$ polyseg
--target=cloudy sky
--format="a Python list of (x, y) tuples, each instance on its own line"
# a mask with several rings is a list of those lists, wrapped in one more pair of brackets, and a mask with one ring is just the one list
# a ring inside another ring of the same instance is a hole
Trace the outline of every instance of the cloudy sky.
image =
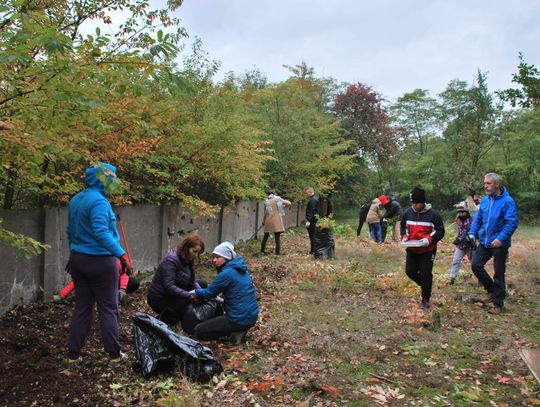
[(290, 72), (281, 65), (295, 65), (303, 61), (315, 68), (317, 76), (330, 76), (350, 83), (361, 82), (371, 86), (390, 100), (417, 88), (428, 89), (433, 96), (442, 91), (450, 80), (457, 78), (471, 82), (478, 69), (488, 73), (488, 82), (491, 90), (511, 87), (511, 75), (517, 71), (518, 52), (524, 52), (526, 61), (540, 67), (540, 0), (385, 0), (373, 1), (349, 0), (186, 0), (177, 13), (189, 35), (188, 44), (197, 36), (201, 39), (205, 49), (213, 59), (221, 61), (222, 67), (218, 78), (228, 71), (240, 74), (255, 67), (265, 73), (271, 82), (286, 80)]

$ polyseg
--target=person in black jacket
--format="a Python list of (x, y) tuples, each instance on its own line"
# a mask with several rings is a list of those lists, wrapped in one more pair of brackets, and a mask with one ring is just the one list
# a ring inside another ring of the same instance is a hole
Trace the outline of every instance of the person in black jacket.
[(359, 236), (364, 223), (366, 222), (367, 216), (368, 213), (371, 206), (371, 201), (365, 203), (360, 206), (359, 217), (359, 221), (357, 229), (357, 236)]
[(315, 233), (316, 227), (317, 217), (319, 213), (319, 198), (315, 194), (313, 187), (308, 187), (305, 191), (308, 198), (308, 202), (306, 207), (305, 216), (306, 221), (305, 225), (308, 231), (310, 242), (310, 254), (313, 254), (315, 251)]
[[(384, 217), (381, 221), (382, 237), (382, 242), (384, 242), (386, 238), (388, 225), (387, 219), (391, 219), (396, 218), (397, 222), (393, 225), (397, 225), (401, 218), (401, 206), (397, 200), (393, 196), (388, 196), (388, 201), (384, 205), (385, 212), (384, 213)], [(396, 234), (392, 233), (392, 238)], [(392, 232), (397, 229), (394, 227)]]
[(429, 308), (432, 289), (432, 283), (433, 277), (432, 273), (433, 265), (436, 254), (437, 242), (443, 238), (445, 233), (444, 224), (440, 215), (426, 201), (425, 191), (421, 188), (415, 187), (410, 194), (411, 207), (404, 212), (401, 222), (401, 230), (402, 242), (412, 244), (414, 243), (415, 247), (407, 247), (406, 252), (406, 275), (421, 287), (422, 300), (421, 305), (424, 308)]

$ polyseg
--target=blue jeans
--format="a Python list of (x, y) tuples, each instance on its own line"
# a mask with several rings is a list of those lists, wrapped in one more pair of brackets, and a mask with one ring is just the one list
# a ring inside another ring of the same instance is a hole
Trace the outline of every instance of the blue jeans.
[(371, 223), (373, 224), (369, 224), (370, 234), (371, 238), (378, 243), (383, 241), (382, 240), (382, 233), (381, 224), (379, 223)]

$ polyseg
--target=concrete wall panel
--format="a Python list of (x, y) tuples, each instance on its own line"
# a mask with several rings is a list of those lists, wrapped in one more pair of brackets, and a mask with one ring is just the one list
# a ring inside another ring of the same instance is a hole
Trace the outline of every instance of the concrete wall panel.
[[(41, 292), (40, 287), (40, 271), (43, 265), (43, 260), (42, 256), (35, 256), (29, 259), (25, 259), (18, 254), (17, 250), (0, 243), (0, 257), (2, 260), (0, 268), (0, 315), (12, 308), (38, 299)], [(0, 210), (0, 217), (4, 219), (3, 224), (4, 229), (19, 234), (23, 234), (40, 241), (43, 240), (43, 210), (25, 211), (8, 211)]]
[[(205, 243), (206, 251), (210, 252), (216, 245), (223, 241), (235, 243), (253, 238), (255, 234), (262, 235), (263, 207), (262, 202), (241, 201), (237, 205), (224, 208), (222, 216), (219, 211), (215, 216), (199, 216), (184, 210), (178, 205), (157, 206), (153, 205), (139, 205), (114, 208), (123, 224), (127, 242), (136, 271), (145, 271), (154, 269), (166, 252), (177, 245), (184, 237), (193, 232), (198, 233)], [(67, 208), (45, 208), (40, 210), (30, 211), (10, 211), (0, 210), (0, 217), (4, 219), (4, 226), (6, 230), (32, 237), (51, 246), (44, 254), (26, 260), (18, 255), (16, 250), (0, 244), (0, 256), (3, 260), (0, 266), (0, 315), (15, 306), (33, 301), (41, 297), (48, 300), (71, 279), (64, 269), (69, 257), (68, 237), (66, 232), (67, 222)], [(298, 205), (294, 204), (287, 212), (284, 221), (286, 227), (297, 226)], [(303, 207), (299, 218), (303, 220)]]
[[(112, 208), (119, 216), (123, 226), (128, 247), (132, 258), (133, 266), (136, 271), (142, 271), (151, 270), (156, 267), (161, 256), (161, 211), (159, 206), (151, 205), (133, 205), (135, 206), (118, 207)], [(117, 224), (118, 232), (121, 233), (120, 224)], [(121, 239), (122, 247), (126, 248), (122, 238)]]
[(198, 216), (188, 211), (183, 210), (180, 206), (175, 205), (166, 207), (167, 214), (166, 218), (167, 250), (171, 250), (175, 246), (190, 233), (197, 233), (205, 243), (205, 248), (207, 252), (212, 250), (218, 243), (219, 221), (219, 212), (214, 216)]

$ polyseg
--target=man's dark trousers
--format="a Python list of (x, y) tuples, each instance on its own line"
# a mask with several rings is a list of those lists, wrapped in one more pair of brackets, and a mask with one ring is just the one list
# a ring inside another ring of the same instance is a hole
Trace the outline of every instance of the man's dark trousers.
[[(473, 272), (488, 293), (493, 294), (493, 304), (501, 308), (504, 304), (505, 292), (505, 274), (506, 262), (508, 254), (508, 248), (503, 247), (493, 248), (487, 248), (480, 244), (473, 253), (473, 257), (471, 266)], [(484, 265), (493, 257), (494, 261), (494, 277), (492, 278), (487, 272)]]
[(316, 222), (314, 221), (312, 221), (307, 229), (310, 241), (310, 254), (316, 253), (315, 252), (315, 238), (316, 226)]

